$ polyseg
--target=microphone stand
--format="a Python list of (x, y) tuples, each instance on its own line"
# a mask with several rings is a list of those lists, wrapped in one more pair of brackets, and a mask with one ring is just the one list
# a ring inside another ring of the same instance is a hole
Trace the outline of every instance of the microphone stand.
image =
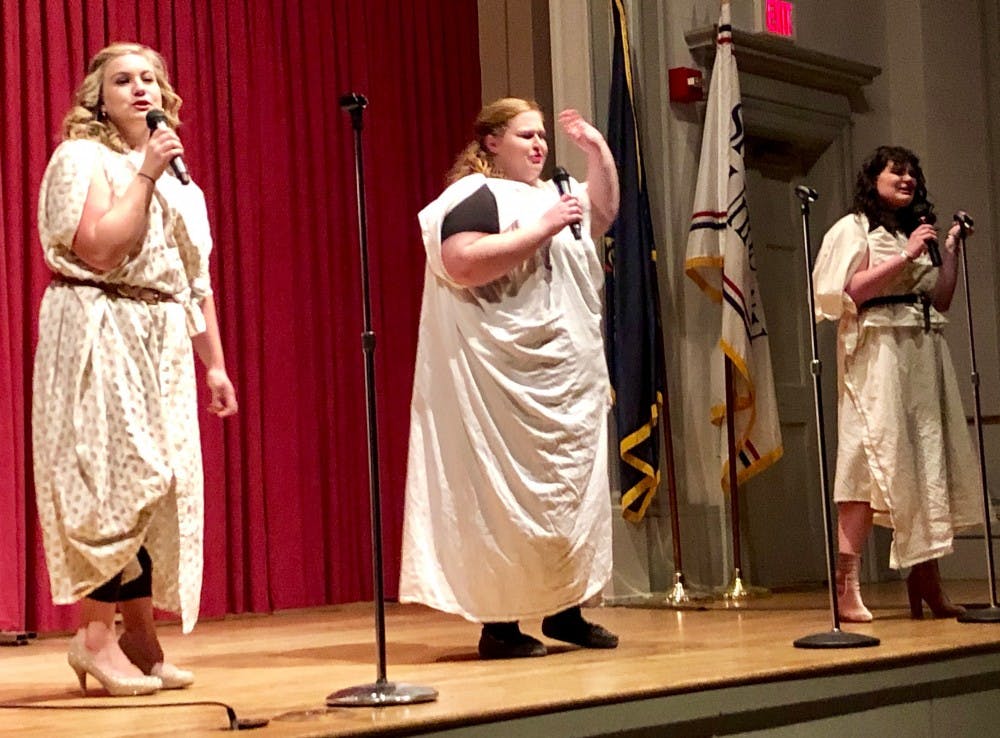
[(974, 422), (977, 435), (981, 483), (983, 494), (983, 503), (985, 538), (988, 571), (990, 602), (989, 606), (968, 608), (965, 613), (957, 618), (961, 623), (1000, 623), (1000, 604), (997, 599), (995, 559), (993, 549), (990, 501), (988, 490), (985, 460), (985, 450), (981, 416), (980, 383), (977, 367), (966, 250), (966, 227), (972, 225), (972, 219), (964, 214), (954, 216), (960, 227), (960, 242), (963, 282), (968, 325), (971, 365), (971, 379), (974, 401)]
[(437, 691), (432, 688), (388, 681), (386, 673), (385, 621), (381, 514), (378, 455), (378, 434), (375, 389), (375, 370), (374, 355), (376, 340), (371, 324), (371, 316), (364, 176), (361, 138), (363, 110), (368, 101), (362, 94), (348, 92), (339, 99), (341, 109), (350, 113), (354, 132), (355, 167), (359, 230), (363, 312), (362, 348), (365, 360), (365, 381), (367, 416), (370, 505), (371, 514), (376, 646), (377, 656), (377, 679), (375, 683), (353, 686), (333, 692), (326, 697), (327, 706), (376, 706), (428, 702), (437, 699)]
[(829, 596), (832, 622), (832, 630), (804, 636), (794, 641), (794, 647), (813, 649), (868, 647), (879, 645), (880, 639), (867, 635), (847, 632), (840, 630), (840, 617), (836, 591), (836, 558), (833, 546), (833, 531), (826, 454), (826, 448), (821, 390), (822, 365), (819, 359), (812, 274), (812, 259), (809, 230), (810, 203), (818, 199), (818, 194), (811, 188), (799, 185), (795, 189), (795, 194), (800, 200), (803, 229), (803, 237), (808, 304), (808, 322), (811, 332), (812, 358), (810, 368), (813, 378), (813, 390), (817, 436), (820, 487), (822, 502)]

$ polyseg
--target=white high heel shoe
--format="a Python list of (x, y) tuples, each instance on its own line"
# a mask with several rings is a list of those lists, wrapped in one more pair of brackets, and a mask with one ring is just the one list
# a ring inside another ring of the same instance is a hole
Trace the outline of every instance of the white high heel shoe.
[(162, 686), (161, 678), (146, 675), (129, 677), (112, 674), (97, 665), (94, 654), (88, 650), (81, 639), (73, 638), (67, 656), (67, 661), (76, 674), (83, 694), (87, 696), (86, 676), (89, 674), (99, 681), (110, 696), (131, 696), (151, 694), (159, 690)]
[(124, 653), (134, 665), (147, 675), (154, 676), (161, 680), (163, 689), (177, 689), (187, 687), (194, 683), (194, 674), (190, 671), (179, 668), (168, 662), (160, 661), (152, 663), (148, 654), (155, 653), (162, 659), (164, 655), (157, 642), (150, 644), (145, 641), (141, 633), (137, 634), (126, 630), (121, 636), (118, 642)]
[(150, 671), (150, 675), (159, 678), (162, 683), (162, 689), (176, 689), (185, 688), (193, 684), (194, 680), (193, 672), (179, 668), (168, 662), (155, 663)]

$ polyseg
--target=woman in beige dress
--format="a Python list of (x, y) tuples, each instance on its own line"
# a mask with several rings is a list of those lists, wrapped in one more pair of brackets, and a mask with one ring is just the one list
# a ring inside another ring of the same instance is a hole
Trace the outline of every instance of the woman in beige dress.
[(906, 148), (882, 146), (863, 165), (857, 179), (852, 212), (835, 223), (824, 237), (814, 272), (817, 319), (838, 320), (838, 449), (834, 496), (838, 510), (837, 592), (840, 615), (844, 621), (867, 622), (873, 618), (861, 599), (858, 577), (860, 554), (874, 522), (893, 529), (889, 566), (896, 569), (911, 567), (907, 586), (912, 617), (922, 617), (924, 601), (936, 617), (955, 617), (963, 612), (942, 591), (937, 559), (951, 552), (955, 531), (981, 522), (981, 495), (976, 462), (948, 346), (942, 332), (956, 283), (960, 228), (953, 224), (940, 250), (941, 266), (933, 266), (927, 247), (936, 245), (933, 211), (918, 158)]
[[(39, 191), (39, 229), (45, 260), (54, 275), (41, 303), (34, 373), (32, 418), (35, 485), (53, 599), (58, 604), (80, 603), (80, 624), (67, 655), (85, 693), (88, 673), (114, 695), (142, 694), (192, 683), (194, 675), (165, 661), (153, 622), (153, 606), (180, 613), (187, 633), (197, 620), (202, 575), (203, 485), (192, 346), (205, 366), (211, 412), (222, 418), (237, 412), (236, 396), (225, 367), (208, 270), (211, 240), (203, 192), (194, 184), (183, 185), (168, 167), (184, 151), (176, 132), (180, 99), (171, 88), (161, 55), (143, 45), (116, 43), (94, 56), (64, 123), (64, 140), (52, 155)], [(146, 113), (162, 108), (167, 122), (150, 132)], [(116, 639), (115, 612), (122, 614), (124, 633)]]

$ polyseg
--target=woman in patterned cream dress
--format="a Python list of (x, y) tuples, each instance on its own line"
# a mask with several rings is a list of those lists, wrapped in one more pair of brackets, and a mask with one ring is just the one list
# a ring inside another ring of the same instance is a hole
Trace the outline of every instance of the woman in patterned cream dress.
[[(175, 130), (180, 100), (169, 83), (161, 56), (139, 44), (114, 44), (97, 53), (64, 121), (64, 140), (52, 155), (39, 191), (39, 229), (45, 260), (54, 275), (41, 303), (34, 373), (32, 416), (35, 484), (53, 600), (59, 604), (80, 603), (80, 627), (71, 642), (68, 659), (86, 693), (86, 674), (94, 676), (112, 695), (144, 694), (163, 688), (188, 686), (194, 675), (165, 661), (153, 624), (153, 606), (180, 613), (187, 633), (197, 620), (202, 574), (203, 488), (193, 351), (201, 358), (211, 399), (208, 409), (222, 418), (237, 412), (237, 401), (225, 367), (208, 270), (211, 242), (204, 196), (195, 184), (184, 185), (167, 169), (170, 161), (184, 152)], [(150, 109), (163, 109), (168, 124), (150, 132), (145, 117)], [(124, 633), (116, 640), (115, 611), (122, 614)]]
[(941, 330), (955, 289), (959, 226), (953, 225), (940, 249), (941, 266), (935, 267), (926, 251), (937, 235), (920, 162), (911, 151), (898, 147), (880, 147), (863, 165), (857, 179), (852, 212), (835, 223), (824, 237), (814, 272), (817, 319), (838, 320), (838, 448), (834, 498), (837, 503), (839, 550), (837, 569), (838, 605), (843, 620), (867, 623), (873, 617), (861, 599), (858, 578), (860, 553), (874, 522), (893, 529), (889, 566), (896, 569), (911, 567), (907, 585), (912, 617), (922, 617), (924, 601), (936, 617), (955, 617), (963, 609), (950, 603), (942, 589), (937, 559), (951, 552), (954, 532), (981, 522), (981, 491), (972, 444), (947, 343)]

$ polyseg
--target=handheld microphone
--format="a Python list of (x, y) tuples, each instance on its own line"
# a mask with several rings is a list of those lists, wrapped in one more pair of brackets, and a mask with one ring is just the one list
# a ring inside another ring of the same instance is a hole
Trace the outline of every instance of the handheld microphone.
[[(147, 112), (146, 117), (147, 126), (151, 132), (161, 127), (168, 127), (166, 116), (163, 110), (157, 109), (152, 109)], [(180, 182), (184, 185), (189, 184), (191, 180), (186, 166), (181, 156), (176, 156), (170, 161), (170, 165), (174, 173)]]
[[(553, 180), (560, 195), (566, 194), (570, 192), (570, 184), (568, 172), (562, 166), (555, 166), (553, 173)], [(572, 222), (569, 226), (573, 235), (576, 240), (581, 240), (582, 236), (581, 227), (579, 222)]]
[[(920, 222), (932, 225), (936, 223), (937, 219), (936, 215), (931, 211), (929, 206), (924, 202), (914, 206), (913, 212)], [(941, 257), (939, 243), (936, 238), (931, 238), (925, 240), (928, 255), (933, 266), (940, 266), (942, 262)]]

